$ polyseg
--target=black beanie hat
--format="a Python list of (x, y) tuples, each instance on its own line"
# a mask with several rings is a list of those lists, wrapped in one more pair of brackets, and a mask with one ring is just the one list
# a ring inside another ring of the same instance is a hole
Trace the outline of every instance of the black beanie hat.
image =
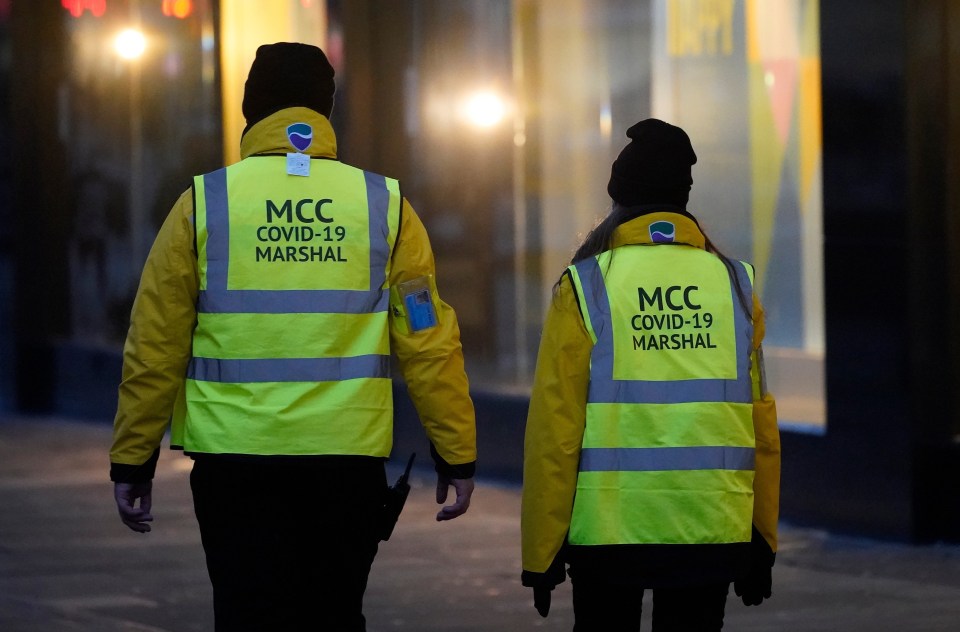
[(631, 126), (626, 133), (631, 140), (613, 163), (607, 190), (612, 199), (623, 206), (633, 206), (642, 204), (667, 203), (685, 207), (692, 184), (691, 167), (697, 160), (688, 135), (680, 128), (656, 119), (648, 119)]
[(334, 79), (334, 70), (321, 48), (307, 44), (281, 42), (259, 46), (246, 81), (242, 106), (242, 112), (246, 120), (245, 132), (256, 123), (281, 109), (297, 106), (310, 108), (329, 118), (332, 112), (335, 88)]

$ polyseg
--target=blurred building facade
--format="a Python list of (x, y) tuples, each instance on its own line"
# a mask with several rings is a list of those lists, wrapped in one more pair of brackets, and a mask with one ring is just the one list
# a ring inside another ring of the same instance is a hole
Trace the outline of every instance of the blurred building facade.
[[(259, 43), (292, 39), (321, 45), (337, 69), (338, 93), (333, 117), (342, 160), (397, 177), (430, 232), (437, 259), (440, 292), (457, 310), (481, 424), (498, 425), (493, 471), (516, 476), (525, 402), (534, 367), (540, 326), (553, 288), (580, 239), (610, 210), (605, 184), (630, 124), (653, 115), (686, 128), (699, 156), (689, 208), (725, 254), (753, 262), (768, 317), (766, 352), (771, 389), (778, 397), (784, 444), (784, 516), (841, 529), (914, 539), (960, 538), (960, 509), (951, 494), (960, 488), (960, 133), (960, 7), (948, 0), (881, 0), (868, 8), (851, 0), (281, 0), (253, 3), (232, 0), (0, 0), (0, 139), (11, 151), (0, 152), (0, 294), (0, 408), (110, 418), (130, 304), (153, 233), (192, 175), (238, 160), (243, 79)], [(146, 36), (143, 55), (124, 60), (113, 46), (116, 33), (133, 26)]]

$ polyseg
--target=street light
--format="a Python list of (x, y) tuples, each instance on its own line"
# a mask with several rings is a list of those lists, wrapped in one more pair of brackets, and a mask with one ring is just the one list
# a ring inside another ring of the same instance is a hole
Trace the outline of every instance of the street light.
[(494, 92), (487, 90), (473, 92), (463, 101), (462, 114), (465, 120), (476, 127), (486, 129), (494, 127), (504, 119), (507, 113), (507, 106), (503, 97)]
[[(142, 265), (146, 257), (147, 223), (143, 199), (143, 159), (142, 118), (141, 71), (140, 60), (146, 50), (147, 40), (143, 32), (136, 28), (126, 28), (114, 38), (114, 49), (118, 56), (129, 63), (130, 149), (131, 153), (130, 168), (130, 239), (131, 255), (135, 266)], [(139, 3), (132, 3), (131, 8), (132, 17), (135, 24), (140, 24)]]
[(146, 48), (146, 38), (142, 32), (133, 28), (127, 28), (119, 33), (114, 40), (114, 48), (117, 54), (122, 58), (129, 61), (134, 61), (140, 58), (143, 54)]

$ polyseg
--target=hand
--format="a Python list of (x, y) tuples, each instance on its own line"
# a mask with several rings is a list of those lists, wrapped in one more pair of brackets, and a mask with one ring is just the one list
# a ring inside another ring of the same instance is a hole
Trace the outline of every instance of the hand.
[(533, 588), (534, 594), (534, 606), (541, 617), (545, 618), (548, 616), (551, 604), (551, 600), (552, 588), (540, 585)]
[(736, 595), (741, 597), (743, 603), (747, 606), (760, 605), (765, 598), (770, 598), (772, 593), (772, 569), (769, 567), (764, 568), (753, 568), (748, 576), (734, 582), (734, 590)]
[(770, 598), (772, 593), (772, 568), (775, 562), (775, 554), (758, 530), (754, 526), (750, 547), (750, 559), (749, 568), (745, 576), (734, 581), (734, 594), (740, 596), (745, 606), (760, 605), (764, 599)]
[(472, 478), (464, 479), (451, 478), (438, 474), (436, 494), (436, 500), (439, 505), (447, 501), (449, 485), (453, 485), (456, 491), (456, 500), (454, 504), (442, 507), (436, 517), (437, 521), (451, 520), (464, 514), (468, 510), (474, 488), (474, 482)]
[[(151, 527), (148, 523), (154, 519), (150, 512), (152, 503), (152, 480), (142, 483), (115, 483), (114, 496), (122, 522), (130, 529), (139, 533), (145, 533), (151, 531)], [(138, 498), (140, 506), (135, 506)]]
[(564, 582), (566, 578), (566, 568), (564, 560), (564, 550), (560, 551), (554, 559), (547, 571), (543, 573), (539, 573), (523, 570), (521, 577), (521, 585), (533, 588), (534, 596), (534, 606), (539, 614), (544, 618), (548, 616), (551, 604), (551, 593), (557, 585)]

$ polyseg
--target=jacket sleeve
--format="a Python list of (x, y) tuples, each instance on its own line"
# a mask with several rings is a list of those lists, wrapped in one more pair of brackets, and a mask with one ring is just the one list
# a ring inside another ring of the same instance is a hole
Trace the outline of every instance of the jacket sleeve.
[(191, 351), (192, 335), (196, 322), (196, 302), (199, 284), (194, 242), (192, 189), (181, 195), (161, 227), (144, 265), (140, 283), (132, 308), (130, 324), (123, 351), (123, 364), (111, 452), (111, 479), (120, 482), (142, 482), (153, 478), (161, 440), (169, 424), (176, 396), (183, 382)]
[(537, 363), (525, 431), (521, 525), (522, 567), (525, 572), (545, 573), (565, 542), (570, 523), (585, 421), (590, 356), (592, 341), (584, 325), (569, 277), (564, 275), (554, 294), (542, 331)]
[(771, 551), (776, 553), (778, 544), (777, 528), (779, 511), (781, 456), (780, 440), (775, 401), (773, 395), (767, 392), (761, 344), (765, 333), (764, 312), (759, 301), (754, 294), (754, 350), (751, 366), (754, 396), (753, 409), (753, 418), (756, 441), (754, 492), (754, 526), (770, 547)]
[[(465, 371), (458, 322), (454, 310), (440, 299), (434, 285), (431, 293), (437, 320), (436, 326), (412, 333), (408, 332), (400, 305), (392, 302), (390, 322), (391, 349), (395, 354), (409, 393), (431, 445), (431, 450), (439, 473), (455, 478), (471, 478), (474, 474), (476, 457), (476, 433), (474, 408)], [(434, 257), (425, 228), (410, 204), (404, 198), (398, 239), (393, 252), (389, 281), (392, 288), (403, 282), (420, 278), (435, 279)]]

